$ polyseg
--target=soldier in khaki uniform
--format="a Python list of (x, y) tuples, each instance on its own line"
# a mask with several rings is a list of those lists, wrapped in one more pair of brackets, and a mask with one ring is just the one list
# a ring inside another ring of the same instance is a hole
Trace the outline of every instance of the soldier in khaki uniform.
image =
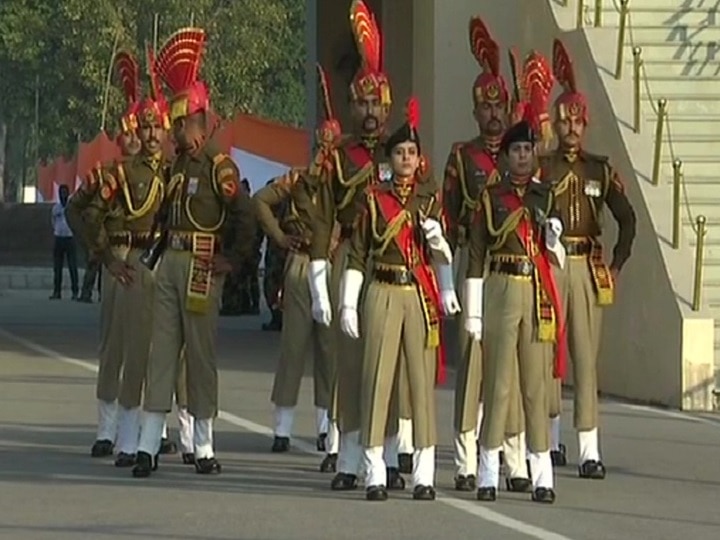
[[(383, 453), (383, 445), (392, 394), (397, 391), (396, 380), (400, 372), (400, 363), (405, 362), (411, 399), (415, 453), (413, 457), (413, 499), (420, 500), (435, 500), (435, 448), (437, 441), (435, 402), (434, 396), (440, 338), (440, 313), (453, 314), (460, 311), (452, 280), (452, 256), (440, 223), (442, 210), (438, 186), (423, 168), (417, 125), (419, 113), (416, 101), (411, 100), (408, 106), (408, 121), (385, 143), (385, 152), (392, 165), (392, 177), (389, 181), (366, 188), (359, 221), (354, 231), (346, 269), (341, 280), (340, 323), (343, 332), (352, 338), (358, 339), (362, 322), (364, 344), (361, 383), (361, 436), (366, 472), (366, 499), (386, 501), (388, 480)], [(358, 305), (368, 263), (373, 264), (372, 277), (360, 309), (362, 317), (359, 322)], [(435, 262), (438, 278), (430, 261)]]
[[(117, 433), (118, 413), (117, 404), (120, 388), (120, 376), (123, 360), (123, 351), (120, 341), (121, 336), (113, 324), (115, 312), (117, 281), (110, 276), (106, 281), (101, 301), (100, 323), (99, 369), (97, 379), (96, 395), (98, 402), (98, 426), (96, 440), (91, 449), (91, 456), (96, 457), (105, 457), (113, 454)], [(130, 159), (140, 151), (141, 146), (137, 131), (137, 114), (140, 103), (139, 92), (139, 72), (136, 59), (124, 51), (116, 56), (115, 67), (122, 81), (122, 88), (127, 100), (127, 110), (120, 120), (121, 131), (117, 139), (122, 155), (121, 162)], [(68, 222), (73, 230), (79, 230), (79, 238), (89, 249), (98, 231), (91, 231), (86, 220), (86, 211), (96, 196), (103, 173), (103, 168), (99, 165), (88, 174), (82, 186), (73, 196), (68, 204)]]
[[(110, 324), (116, 337), (113, 348), (121, 353), (121, 363), (115, 368), (122, 371), (119, 400), (120, 409), (116, 449), (118, 453), (114, 464), (120, 467), (133, 466), (135, 459), (139, 434), (141, 396), (150, 346), (152, 313), (153, 275), (147, 268), (139, 264), (140, 255), (152, 242), (152, 226), (164, 196), (166, 168), (162, 150), (169, 124), (166, 105), (160, 94), (159, 100), (148, 98), (137, 109), (138, 132), (141, 140), (141, 152), (102, 171), (99, 189), (84, 214), (89, 236), (90, 251), (107, 267), (114, 290), (114, 307)], [(137, 69), (133, 56), (121, 51), (117, 57), (122, 75)], [(167, 441), (166, 452), (175, 450)]]
[[(481, 204), (470, 230), (469, 262), (466, 283), (466, 328), (475, 340), (483, 339), (485, 348), (483, 388), (485, 411), (480, 437), (478, 500), (495, 501), (499, 479), (499, 455), (504, 433), (514, 371), (519, 373), (526, 423), (534, 501), (552, 503), (555, 499), (552, 464), (549, 451), (548, 406), (546, 368), (549, 348), (558, 343), (558, 376), (564, 367), (563, 331), (564, 323), (560, 301), (551, 267), (551, 260), (556, 259), (561, 266), (564, 262), (564, 251), (559, 239), (563, 224), (555, 217), (548, 217), (554, 206), (551, 188), (532, 176), (535, 157), (535, 134), (529, 123), (522, 122), (506, 130), (500, 150), (508, 158), (508, 171), (500, 182), (485, 188), (481, 196)], [(489, 276), (484, 279), (486, 258), (489, 253)]]
[[(280, 358), (274, 381), (271, 398), (275, 408), (275, 420), (273, 452), (283, 452), (289, 449), (295, 410), (300, 386), (306, 362), (311, 358), (313, 362), (314, 386), (317, 431), (319, 442), (328, 435), (327, 413), (330, 406), (334, 366), (333, 331), (327, 326), (319, 324), (311, 318), (311, 299), (307, 276), (309, 260), (309, 249), (312, 232), (309, 224), (302, 221), (294, 207), (291, 195), (293, 186), (308, 169), (293, 169), (256, 193), (253, 197), (258, 220), (269, 240), (275, 242), (280, 248), (289, 252), (285, 267), (283, 289), (283, 305), (285, 324), (282, 329)], [(275, 217), (272, 208), (289, 201), (289, 208), (282, 223)], [(339, 444), (337, 431), (333, 429), (329, 446), (333, 447)]]
[[(381, 68), (379, 54), (382, 37), (373, 16), (362, 0), (354, 0), (351, 6), (351, 24), (362, 61), (360, 70), (356, 73), (350, 88), (352, 113), (357, 124), (357, 132), (321, 147), (311, 165), (308, 176), (297, 183), (294, 198), (298, 210), (305, 221), (313, 225), (308, 272), (312, 302), (312, 316), (319, 323), (330, 326), (332, 319), (331, 289), (335, 298), (346, 262), (349, 243), (357, 218), (357, 204), (363, 197), (365, 187), (389, 179), (391, 170), (384, 153), (384, 132), (391, 105), (389, 80)], [(336, 491), (356, 489), (362, 454), (359, 443), (360, 427), (360, 378), (363, 348), (342, 333), (336, 325), (337, 410), (335, 414), (341, 434), (340, 451), (337, 462), (337, 473), (330, 484)], [(404, 489), (405, 483), (399, 472), (397, 452), (397, 418), (387, 423), (389, 434), (387, 441), (389, 475), (388, 488)], [(330, 256), (333, 231), (337, 221), (340, 225), (340, 245), (334, 254), (331, 274)]]
[[(557, 271), (557, 278), (568, 320), (568, 347), (573, 366), (574, 403), (574, 426), (578, 433), (579, 459), (579, 476), (583, 478), (603, 479), (606, 471), (600, 456), (598, 440), (597, 359), (599, 349), (602, 308), (612, 303), (615, 279), (629, 257), (635, 236), (636, 218), (618, 175), (605, 157), (588, 153), (582, 147), (582, 138), (588, 122), (588, 112), (585, 96), (578, 91), (569, 55), (560, 40), (554, 42), (553, 68), (556, 80), (564, 90), (555, 103), (555, 130), (559, 139), (559, 149), (541, 159), (542, 177), (553, 186), (557, 210), (565, 226), (563, 240), (568, 257), (565, 269)], [(601, 216), (605, 205), (618, 223), (618, 237), (609, 268), (604, 261), (602, 246), (599, 239), (602, 231)], [(559, 419), (560, 407), (556, 405), (552, 421), (553, 442), (559, 446)], [(553, 394), (555, 404), (560, 402), (560, 381), (556, 382)]]
[[(459, 284), (463, 281), (467, 268), (467, 234), (482, 188), (499, 180), (497, 168), (500, 142), (509, 120), (510, 97), (506, 82), (500, 73), (499, 49), (480, 17), (472, 17), (469, 27), (471, 49), (482, 70), (473, 85), (473, 113), (480, 130), (480, 135), (469, 141), (454, 144), (446, 162), (443, 200), (445, 217), (448, 229), (448, 239), (453, 250)], [(477, 461), (477, 440), (483, 415), (481, 396), (482, 374), (482, 344), (471, 339), (462, 322), (459, 326), (460, 358), (456, 378), (454, 420), (455, 437), (454, 441), (456, 470), (455, 489), (461, 491), (474, 491), (476, 487)], [(513, 491), (526, 491), (529, 487), (523, 417), (518, 382), (513, 384), (506, 430), (507, 436), (503, 444), (507, 488)]]
[[(155, 64), (162, 79), (173, 94), (170, 114), (179, 153), (171, 165), (162, 222), (162, 242), (154, 248), (166, 247), (156, 269), (156, 286), (153, 304), (153, 344), (148, 362), (144, 408), (136, 465), (132, 472), (135, 477), (148, 477), (156, 467), (165, 415), (172, 409), (172, 397), (179, 367), (179, 355), (184, 345), (187, 364), (188, 409), (194, 420), (194, 452), (196, 473), (217, 474), (222, 470), (214, 454), (213, 421), (218, 411), (218, 389), (215, 342), (224, 275), (246, 263), (252, 255), (252, 247), (256, 232), (254, 215), (250, 197), (241, 190), (238, 168), (228, 156), (219, 152), (213, 143), (207, 140), (209, 100), (208, 90), (197, 77), (205, 44), (205, 33), (202, 29), (188, 28), (174, 32), (159, 52)], [(149, 252), (144, 260), (151, 265), (154, 261)]]

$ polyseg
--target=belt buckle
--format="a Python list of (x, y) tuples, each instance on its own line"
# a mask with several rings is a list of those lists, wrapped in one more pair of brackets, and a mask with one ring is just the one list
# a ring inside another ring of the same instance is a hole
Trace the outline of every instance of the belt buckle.
[(532, 269), (532, 265), (529, 261), (525, 260), (521, 262), (520, 268), (521, 274), (526, 276), (530, 275)]
[(184, 246), (183, 240), (180, 236), (176, 235), (172, 235), (170, 238), (170, 247), (175, 250), (182, 250)]

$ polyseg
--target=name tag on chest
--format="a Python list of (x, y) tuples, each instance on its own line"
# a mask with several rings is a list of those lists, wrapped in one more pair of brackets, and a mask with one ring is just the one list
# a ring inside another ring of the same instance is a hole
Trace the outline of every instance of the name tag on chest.
[(189, 196), (193, 196), (198, 193), (199, 182), (199, 178), (195, 177), (190, 177), (189, 179), (188, 177), (187, 191), (187, 195)]

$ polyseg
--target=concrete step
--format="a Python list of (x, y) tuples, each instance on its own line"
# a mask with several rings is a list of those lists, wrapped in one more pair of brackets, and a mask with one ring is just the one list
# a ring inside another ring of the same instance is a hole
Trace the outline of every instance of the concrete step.
[(632, 42), (628, 36), (626, 39), (624, 55), (631, 57), (632, 48), (636, 45), (642, 47), (642, 58), (645, 60), (666, 60), (670, 59), (702, 62), (709, 61), (714, 61), (720, 53), (720, 45), (717, 40), (696, 38), (692, 37), (688, 40), (682, 43), (663, 41), (665, 40), (651, 40), (639, 39), (635, 35)]
[[(630, 0), (629, 6), (633, 11), (640, 10), (646, 11), (660, 9), (672, 10), (674, 12), (683, 12), (689, 9), (699, 9), (712, 10), (715, 6), (715, 1), (709, 0)], [(619, 8), (620, 4), (620, 0), (602, 0), (602, 9)], [(586, 0), (585, 4), (594, 6), (593, 0)], [(576, 0), (569, 0), (569, 4), (574, 8)]]
[[(682, 115), (673, 109), (673, 103), (668, 103), (668, 116), (670, 123), (669, 131), (673, 134), (673, 138), (697, 136), (706, 137), (715, 137), (720, 138), (720, 116), (704, 115)], [(643, 126), (644, 129), (654, 129), (657, 121), (656, 113), (650, 108), (647, 102), (643, 103), (643, 119), (648, 127)], [(666, 126), (664, 133), (666, 139), (668, 131)], [(655, 106), (657, 109), (657, 102)]]
[[(720, 168), (720, 156), (710, 155), (706, 155), (702, 156), (695, 156), (683, 160), (683, 171), (686, 177), (704, 176), (713, 172)], [(666, 151), (662, 158), (663, 167), (671, 166), (672, 163), (672, 159)]]
[[(52, 291), (54, 277), (52, 268), (38, 267), (16, 267), (4, 266), (0, 268), (0, 290), (7, 289), (22, 289), (47, 290), (49, 295)], [(68, 270), (64, 268), (63, 275), (63, 290), (70, 291), (70, 278)], [(79, 269), (80, 279), (82, 279), (84, 269)]]
[[(684, 78), (685, 80), (692, 81), (697, 77), (712, 76), (716, 73), (720, 72), (720, 57), (712, 61), (708, 62), (700, 60), (651, 59), (643, 59), (644, 69), (648, 77), (652, 78), (657, 76), (666, 77), (671, 76)], [(631, 55), (626, 60), (626, 73), (632, 73), (632, 66), (634, 61)]]
[[(705, 259), (703, 267), (703, 284), (705, 285), (708, 283), (720, 283), (720, 259), (717, 258), (713, 259)], [(720, 318), (720, 310), (716, 315), (719, 320)]]
[[(687, 96), (691, 99), (696, 99), (705, 97), (720, 98), (720, 92), (718, 88), (719, 76), (703, 76), (687, 77), (667, 75), (660, 75), (652, 76), (648, 75), (647, 77), (651, 94), (658, 100), (662, 95), (671, 101), (673, 93), (681, 93)], [(645, 92), (644, 84), (641, 91)]]
[(669, 142), (672, 142), (672, 147), (677, 158), (683, 160), (691, 160), (697, 156), (716, 155), (720, 156), (720, 136), (717, 134), (709, 134), (705, 135), (695, 134), (688, 135), (684, 134), (679, 134), (674, 129), (672, 132), (672, 139), (665, 133), (662, 140), (665, 145), (664, 152), (670, 152)]
[[(637, 5), (637, 0), (630, 0), (629, 20), (634, 30), (640, 29), (649, 26), (687, 26), (694, 27), (713, 26), (719, 23), (717, 10), (713, 10), (712, 6), (708, 6), (688, 8), (680, 7), (677, 2), (672, 6)], [(619, 8), (620, 4), (618, 0), (617, 9), (613, 6), (607, 5), (601, 11), (602, 27), (618, 27), (620, 20)], [(594, 5), (586, 18), (594, 21)]]
[(661, 42), (672, 43), (678, 46), (690, 41), (702, 40), (706, 42), (717, 41), (720, 37), (720, 26), (696, 26), (684, 24), (639, 25), (635, 22), (632, 31), (627, 31), (626, 36), (629, 42), (639, 44), (643, 42)]
[[(713, 94), (695, 94), (681, 88), (666, 87), (661, 89), (655, 87), (654, 81), (650, 81), (653, 105), (661, 97), (668, 100), (675, 114), (684, 115), (690, 114), (697, 115), (706, 114), (710, 116), (716, 116), (720, 115), (720, 90)], [(643, 116), (651, 115), (653, 111), (650, 104), (650, 96), (647, 95), (644, 85), (641, 85), (641, 97), (643, 102)]]
[[(685, 176), (684, 182), (688, 197), (692, 200), (713, 199), (720, 199), (720, 184), (716, 175), (708, 174), (707, 175)], [(667, 174), (662, 177), (662, 183), (667, 186), (672, 186), (673, 179), (671, 174)], [(720, 219), (717, 224), (720, 225)]]

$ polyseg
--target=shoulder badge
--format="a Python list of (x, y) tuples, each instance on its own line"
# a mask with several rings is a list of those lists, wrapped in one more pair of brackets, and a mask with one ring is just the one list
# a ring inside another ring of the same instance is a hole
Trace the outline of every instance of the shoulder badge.
[(240, 178), (239, 177), (239, 171), (229, 155), (220, 153), (216, 155), (212, 158), (213, 164), (215, 168), (215, 181), (219, 187), (223, 196), (229, 199), (233, 199), (238, 195)]

